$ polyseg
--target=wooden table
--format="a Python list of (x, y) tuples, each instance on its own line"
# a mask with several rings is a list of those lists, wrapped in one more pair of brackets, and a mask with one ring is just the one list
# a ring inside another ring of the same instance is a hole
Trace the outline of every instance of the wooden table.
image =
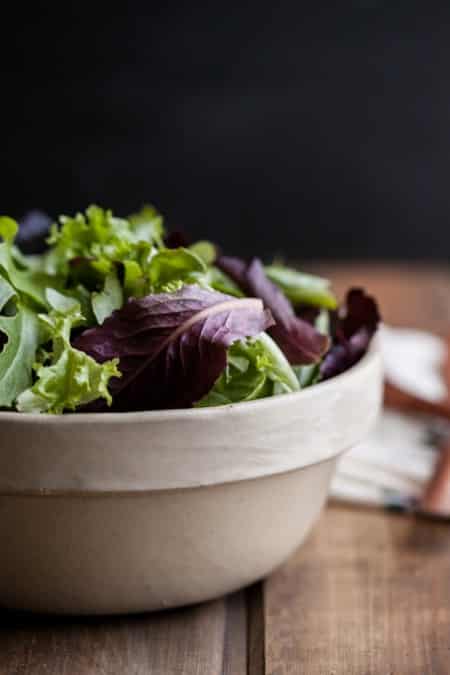
[[(305, 545), (267, 581), (231, 596), (200, 606), (152, 615), (105, 619), (72, 619), (38, 618), (8, 613), (0, 614), (0, 675), (261, 675), (265, 673), (273, 675), (448, 675), (450, 671), (450, 525), (379, 512), (329, 505)], [(351, 284), (363, 284), (379, 297), (386, 322), (429, 329), (444, 334), (450, 330), (450, 271), (422, 266), (327, 266), (326, 271), (332, 276), (340, 293)]]

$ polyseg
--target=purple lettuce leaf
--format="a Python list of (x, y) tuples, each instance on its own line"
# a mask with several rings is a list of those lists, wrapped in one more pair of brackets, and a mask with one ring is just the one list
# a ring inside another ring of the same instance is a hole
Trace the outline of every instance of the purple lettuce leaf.
[(74, 340), (74, 346), (101, 363), (112, 358), (120, 358), (119, 367), (123, 377), (111, 380), (110, 388), (113, 398), (113, 410), (143, 410), (190, 407), (209, 392), (227, 365), (227, 347), (237, 340), (254, 336), (268, 328), (274, 321), (259, 299), (249, 298), (237, 298), (202, 289), (194, 285), (187, 285), (177, 292), (150, 295), (139, 299), (132, 299), (121, 309), (116, 311), (100, 326), (86, 330)]
[(376, 302), (373, 298), (365, 293), (363, 289), (355, 288), (348, 292), (345, 303), (341, 309), (332, 315), (332, 346), (322, 362), (320, 369), (321, 379), (328, 379), (345, 371), (357, 362), (366, 352), (380, 321), (380, 316)]
[(39, 254), (44, 252), (48, 247), (46, 240), (49, 233), (52, 220), (46, 213), (36, 209), (27, 212), (19, 222), (19, 229), (15, 241), (17, 245), (24, 254)]
[(261, 261), (255, 257), (250, 263), (236, 257), (221, 256), (217, 262), (217, 266), (224, 272), (248, 295), (261, 298), (265, 307), (271, 311), (276, 323), (268, 331), (292, 365), (310, 364), (319, 361), (330, 345), (328, 337), (320, 333), (308, 322), (297, 316), (292, 305), (288, 299), (276, 285), (268, 279)]

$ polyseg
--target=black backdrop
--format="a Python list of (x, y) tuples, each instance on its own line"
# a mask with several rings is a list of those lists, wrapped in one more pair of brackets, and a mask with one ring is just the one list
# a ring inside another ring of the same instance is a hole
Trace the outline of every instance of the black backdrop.
[(18, 4), (15, 17), (1, 19), (1, 82), (0, 210), (18, 216), (26, 209), (37, 205), (53, 214), (77, 210), (94, 201), (125, 214), (145, 201), (153, 201), (166, 215), (169, 222), (192, 231), (195, 236), (216, 237), (228, 252), (259, 253), (267, 257), (277, 251), (293, 257), (448, 258), (450, 244), (450, 3), (378, 2), (341, 2), (330, 8), (311, 2), (310, 12), (298, 1), (278, 3), (252, 0), (241, 7), (217, 3), (125, 2), (117, 12), (110, 5), (59, 3)]

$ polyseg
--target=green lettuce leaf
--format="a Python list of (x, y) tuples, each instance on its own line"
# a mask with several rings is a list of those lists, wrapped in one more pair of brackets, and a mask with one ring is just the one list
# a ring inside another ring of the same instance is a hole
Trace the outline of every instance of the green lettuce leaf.
[(145, 291), (154, 293), (165, 292), (169, 292), (177, 290), (183, 285), (187, 283), (197, 283), (201, 282), (207, 271), (206, 265), (201, 258), (191, 251), (185, 248), (180, 247), (175, 249), (164, 249), (155, 254), (150, 260), (146, 274), (150, 286)]
[(0, 235), (5, 242), (12, 244), (15, 238), (18, 231), (18, 226), (17, 222), (13, 219), (7, 216), (0, 216)]
[(178, 290), (185, 284), (197, 283), (204, 286), (206, 282), (207, 268), (204, 262), (196, 255), (188, 249), (180, 247), (175, 249), (164, 248), (156, 252), (150, 252), (146, 257), (142, 257), (139, 261), (129, 260), (123, 262), (124, 276), (124, 292), (126, 297), (141, 298), (151, 293), (172, 292)]
[(302, 389), (316, 383), (320, 380), (320, 364), (308, 364), (301, 366), (293, 366), (293, 369), (296, 375), (301, 389)]
[(33, 310), (20, 303), (15, 290), (4, 278), (0, 277), (0, 335), (2, 339), (2, 347), (0, 353), (0, 407), (11, 407), (18, 395), (31, 385), (32, 378), (32, 368), (39, 342), (39, 329), (37, 316)]
[(78, 301), (51, 289), (47, 292), (47, 299), (52, 309), (48, 314), (40, 314), (38, 318), (46, 338), (52, 341), (51, 352), (41, 351), (40, 359), (34, 366), (36, 373), (36, 382), (20, 394), (17, 400), (17, 409), (22, 412), (57, 414), (72, 410), (103, 397), (110, 406), (112, 399), (108, 386), (110, 378), (122, 376), (118, 369), (118, 359), (99, 364), (86, 354), (74, 348), (70, 342), (72, 328), (83, 323), (84, 319)]
[[(207, 265), (200, 254), (185, 248), (169, 249), (163, 247), (163, 219), (153, 207), (147, 206), (127, 219), (116, 218), (111, 212), (91, 205), (84, 214), (78, 213), (72, 218), (64, 216), (60, 218), (60, 226), (53, 225), (49, 241), (52, 247), (48, 255), (47, 263), (49, 270), (69, 281), (69, 285), (80, 284), (92, 291), (92, 310), (99, 324), (114, 310), (121, 307), (124, 300), (130, 297), (141, 297), (153, 293), (178, 290), (185, 283), (206, 283), (203, 279), (207, 271)], [(123, 294), (118, 283), (118, 271), (123, 269)], [(205, 247), (201, 246), (199, 252), (205, 255)]]
[(101, 325), (105, 319), (111, 315), (113, 311), (122, 307), (123, 303), (123, 293), (121, 285), (116, 274), (112, 273), (106, 277), (103, 290), (102, 292), (92, 292), (92, 308), (97, 322)]
[(201, 407), (213, 406), (262, 398), (278, 394), (293, 392), (300, 389), (299, 383), (295, 373), (284, 355), (267, 333), (261, 333), (257, 338), (241, 340), (232, 344), (228, 350), (226, 368), (211, 390), (196, 406)]
[(215, 245), (208, 241), (204, 240), (201, 240), (189, 246), (189, 250), (196, 254), (208, 266), (213, 265), (217, 257), (217, 249)]
[(271, 265), (265, 267), (266, 274), (271, 281), (277, 285), (294, 305), (299, 305), (303, 304), (332, 309), (337, 308), (337, 301), (334, 295), (330, 289), (330, 282), (320, 277), (299, 272), (297, 270), (281, 265)]
[(204, 280), (209, 287), (217, 291), (236, 297), (244, 297), (244, 294), (235, 282), (221, 270), (215, 266), (211, 266), (207, 270)]
[(163, 248), (163, 239), (165, 231), (163, 224), (163, 218), (156, 208), (150, 205), (145, 205), (139, 212), (131, 214), (128, 219), (132, 227), (133, 232), (138, 241), (154, 242), (159, 247)]
[[(16, 252), (13, 243), (18, 230), (18, 225), (13, 219), (4, 216), (0, 218), (0, 237), (4, 240), (0, 245), (0, 273), (11, 285), (18, 293), (25, 296), (31, 305), (40, 309), (47, 309), (47, 305), (45, 297), (45, 291), (48, 285), (55, 282), (48, 275), (32, 267), (21, 266)], [(24, 255), (20, 258), (23, 264), (26, 259)]]

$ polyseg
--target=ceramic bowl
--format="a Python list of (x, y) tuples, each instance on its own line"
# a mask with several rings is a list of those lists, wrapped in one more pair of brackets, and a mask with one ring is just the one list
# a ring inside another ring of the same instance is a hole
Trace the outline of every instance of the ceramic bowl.
[(216, 408), (56, 416), (0, 413), (0, 606), (11, 608), (56, 613), (95, 614), (139, 612), (183, 605), (217, 597), (258, 580), (280, 565), (300, 544), (321, 511), (339, 455), (365, 437), (376, 418), (380, 406), (382, 386), (380, 355), (375, 344), (360, 362), (344, 374), (297, 393)]

